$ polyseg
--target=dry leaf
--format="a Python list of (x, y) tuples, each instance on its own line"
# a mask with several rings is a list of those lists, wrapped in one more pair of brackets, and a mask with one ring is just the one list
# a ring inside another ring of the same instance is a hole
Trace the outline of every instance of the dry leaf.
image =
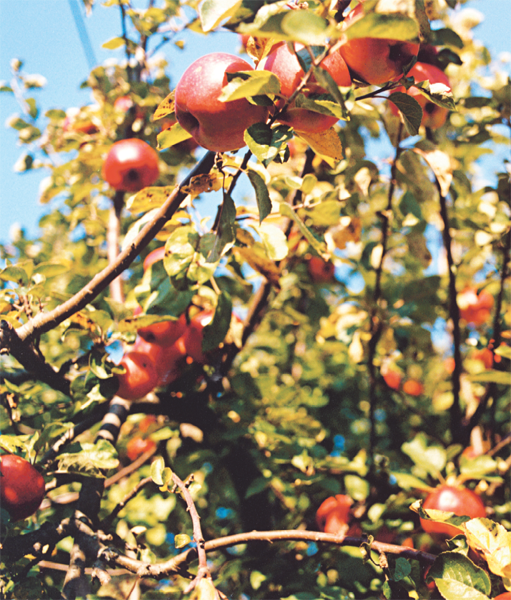
[(172, 91), (159, 105), (153, 115), (153, 120), (158, 120), (169, 115), (170, 114), (174, 113), (174, 99), (175, 91)]

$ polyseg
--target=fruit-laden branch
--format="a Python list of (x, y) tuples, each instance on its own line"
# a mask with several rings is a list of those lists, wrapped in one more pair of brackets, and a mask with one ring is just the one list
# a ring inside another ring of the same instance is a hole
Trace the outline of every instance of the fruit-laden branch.
[(460, 395), (461, 385), (460, 381), (462, 369), (461, 344), (460, 312), (457, 300), (455, 269), (454, 261), (452, 253), (452, 240), (450, 232), (450, 226), (446, 198), (442, 190), (442, 187), (435, 173), (436, 186), (439, 194), (440, 208), (440, 213), (443, 224), (442, 236), (447, 258), (449, 282), (449, 315), (453, 323), (453, 339), (454, 369), (452, 375), (452, 384), (453, 402), (450, 408), (450, 427), (453, 443), (462, 443), (461, 436), (461, 420)]
[(23, 341), (34, 336), (47, 332), (61, 323), (75, 313), (83, 308), (99, 295), (116, 277), (126, 270), (137, 256), (149, 243), (176, 211), (187, 195), (183, 188), (189, 185), (191, 178), (197, 175), (208, 173), (213, 166), (215, 154), (208, 151), (201, 160), (183, 181), (169, 196), (150, 222), (144, 227), (129, 247), (119, 254), (115, 262), (96, 275), (87, 285), (70, 299), (49, 313), (40, 313), (27, 323), (16, 330), (17, 337)]
[[(505, 241), (502, 247), (502, 265), (500, 279), (501, 283), (499, 293), (497, 297), (493, 322), (493, 332), (492, 336), (494, 349), (498, 348), (501, 342), (501, 314), (506, 282), (510, 275), (508, 264), (511, 251), (511, 229), (505, 237)], [(482, 416), (486, 411), (490, 398), (495, 399), (497, 385), (494, 383), (489, 383), (481, 400), (477, 408), (471, 417), (468, 423), (463, 426), (463, 439), (468, 441), (472, 429), (477, 426)], [(492, 368), (495, 368), (495, 362), (493, 357)], [(496, 429), (492, 427), (492, 435)], [(492, 406), (495, 407), (495, 401)]]
[[(275, 531), (255, 531), (228, 536), (207, 541), (204, 546), (205, 551), (208, 552), (250, 542), (301, 541), (324, 543), (340, 546), (359, 547), (363, 544), (367, 544), (367, 539), (358, 537), (342, 537), (337, 535), (314, 531), (292, 530)], [(141, 576), (162, 579), (174, 574), (182, 572), (184, 566), (197, 557), (196, 549), (192, 548), (166, 562), (157, 564), (147, 564), (120, 554), (113, 550), (107, 549), (101, 554), (102, 559), (109, 563), (126, 569)], [(417, 560), (424, 565), (430, 565), (435, 561), (436, 556), (428, 553), (402, 546), (374, 541), (371, 545), (371, 549), (380, 552), (413, 560)]]

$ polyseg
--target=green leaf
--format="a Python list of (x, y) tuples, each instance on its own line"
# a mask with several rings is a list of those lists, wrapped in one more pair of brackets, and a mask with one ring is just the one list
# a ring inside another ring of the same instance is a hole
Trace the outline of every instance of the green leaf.
[(403, 41), (418, 41), (419, 33), (419, 25), (415, 20), (405, 15), (397, 13), (389, 14), (385, 14), (372, 12), (350, 25), (345, 33), (349, 40), (357, 38), (379, 38)]
[(229, 102), (238, 99), (246, 98), (259, 95), (276, 94), (280, 93), (280, 82), (277, 76), (270, 72), (265, 70), (256, 70), (252, 71), (246, 71), (234, 73), (227, 73), (228, 84), (222, 90), (218, 100), (225, 102)]
[(199, 9), (199, 15), (203, 31), (206, 32), (210, 31), (218, 26), (222, 20), (234, 15), (243, 2), (240, 0), (204, 0)]
[(253, 480), (248, 487), (245, 493), (245, 499), (258, 494), (262, 492), (269, 484), (268, 478), (260, 477)]
[(415, 463), (415, 464), (428, 473), (435, 477), (442, 471), (446, 463), (446, 454), (444, 449), (439, 446), (427, 446), (427, 437), (420, 433), (410, 442), (406, 442), (401, 446), (402, 451), (410, 457)]
[(186, 546), (191, 543), (191, 539), (189, 535), (185, 534), (177, 534), (175, 537), (175, 546), (178, 550)]
[(389, 96), (389, 100), (394, 103), (402, 115), (407, 132), (411, 135), (416, 135), (418, 134), (423, 114), (420, 104), (411, 96), (405, 93), (399, 92), (394, 92)]
[(273, 225), (263, 224), (259, 226), (253, 225), (253, 228), (256, 230), (260, 237), (269, 259), (276, 261), (284, 260), (288, 253), (288, 246), (285, 234), (279, 227)]
[(258, 159), (265, 167), (273, 161), (279, 153), (282, 145), (293, 137), (292, 131), (289, 127), (281, 125), (273, 128), (266, 124), (262, 123), (257, 123), (248, 128), (245, 133), (244, 138), (249, 148)]
[(328, 96), (323, 95), (318, 98), (308, 97), (303, 94), (298, 94), (295, 101), (295, 106), (298, 108), (302, 108), (325, 115), (335, 117), (338, 119), (346, 119), (346, 113), (340, 105), (328, 98)]
[(8, 266), (0, 271), (0, 280), (13, 282), (19, 285), (25, 286), (28, 284), (29, 280), (28, 276), (25, 270), (20, 267), (16, 266)]
[(208, 262), (213, 263), (219, 261), (225, 250), (233, 244), (235, 237), (236, 207), (232, 198), (228, 193), (224, 194), (223, 202), (220, 208), (220, 216), (214, 244), (211, 252), (208, 257)]
[(501, 356), (508, 359), (511, 359), (511, 346), (509, 346), (502, 344), (494, 351), (496, 355)]
[(394, 573), (394, 580), (399, 581), (403, 580), (411, 574), (411, 566), (408, 560), (401, 557), (397, 558)]
[(258, 590), (261, 586), (264, 581), (266, 581), (267, 577), (267, 576), (262, 573), (258, 571), (251, 571), (250, 576), (250, 583), (251, 587), (255, 590)]
[(322, 44), (326, 41), (328, 29), (328, 22), (322, 17), (308, 10), (296, 10), (285, 13), (281, 25), (282, 31), (296, 40), (304, 44)]
[(301, 219), (293, 208), (284, 202), (280, 202), (280, 214), (293, 220), (298, 227), (303, 236), (306, 238), (309, 243), (325, 260), (329, 258), (326, 253), (326, 244), (317, 240)]
[(491, 593), (491, 582), (487, 573), (481, 568), (477, 566), (467, 557), (457, 552), (443, 552), (436, 559), (428, 573), (427, 582), (434, 580), (443, 597), (447, 600), (459, 600), (463, 599), (478, 600), (488, 600)]
[(436, 30), (432, 30), (432, 43), (435, 45), (448, 45), (453, 46), (459, 49), (463, 49), (464, 43), (462, 39), (456, 32), (451, 29), (445, 28)]
[(157, 140), (158, 144), (157, 146), (158, 150), (163, 150), (168, 148), (192, 137), (190, 133), (183, 128), (177, 121), (176, 123), (169, 128), (163, 131), (157, 135)]
[(272, 205), (267, 186), (261, 175), (249, 167), (247, 173), (249, 179), (255, 192), (259, 213), (259, 221), (260, 223), (271, 213)]
[(219, 296), (215, 312), (212, 320), (204, 329), (204, 333), (202, 347), (203, 352), (207, 352), (216, 348), (224, 341), (230, 326), (232, 311), (232, 301), (230, 295), (223, 291)]
[(59, 276), (65, 273), (69, 272), (70, 265), (56, 262), (44, 262), (37, 265), (34, 269), (33, 275), (34, 274), (44, 275), (46, 279)]
[(491, 473), (497, 473), (498, 463), (494, 459), (489, 456), (484, 455), (469, 459), (462, 455), (460, 459), (460, 472), (464, 475), (472, 479), (481, 479)]
[(367, 480), (352, 474), (347, 474), (344, 478), (346, 489), (348, 493), (354, 500), (364, 502), (368, 498), (370, 490)]
[(332, 200), (327, 200), (309, 208), (309, 207), (298, 211), (299, 216), (315, 227), (322, 228), (336, 225), (339, 223), (341, 207), (340, 201)]
[(414, 87), (417, 87), (421, 94), (437, 105), (448, 109), (448, 110), (456, 111), (456, 106), (454, 102), (452, 91), (444, 84), (440, 83), (432, 83), (427, 82), (417, 82)]
[(393, 471), (392, 476), (396, 478), (397, 484), (401, 489), (408, 490), (416, 489), (421, 490), (430, 491), (430, 486), (418, 478), (408, 473), (400, 473)]
[(102, 44), (102, 48), (109, 50), (114, 50), (119, 48), (125, 45), (125, 39), (121, 37), (115, 37)]
[(86, 476), (105, 478), (106, 476), (106, 471), (117, 467), (119, 463), (117, 456), (117, 452), (114, 446), (106, 440), (100, 439), (95, 444), (87, 443), (82, 444), (78, 443), (73, 444), (68, 447), (68, 452), (58, 455), (58, 470), (61, 472), (79, 473)]
[(163, 476), (163, 472), (165, 467), (165, 463), (163, 457), (159, 456), (151, 463), (150, 471), (150, 475), (152, 479), (155, 484), (161, 487), (164, 483)]
[(494, 383), (504, 385), (511, 385), (511, 372), (507, 372), (494, 370), (484, 370), (486, 371), (469, 376), (470, 380), (475, 382)]

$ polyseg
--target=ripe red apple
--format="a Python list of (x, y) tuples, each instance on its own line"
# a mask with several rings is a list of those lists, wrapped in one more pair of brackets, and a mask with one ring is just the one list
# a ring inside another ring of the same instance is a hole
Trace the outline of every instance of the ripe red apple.
[(509, 591), (498, 595), (498, 596), (493, 599), (495, 600), (511, 600), (511, 592)]
[(251, 66), (241, 58), (225, 53), (210, 53), (196, 60), (184, 73), (177, 85), (175, 92), (175, 110), (176, 118), (184, 129), (189, 132), (200, 145), (209, 150), (220, 152), (235, 150), (245, 146), (244, 131), (253, 124), (266, 121), (268, 113), (268, 108), (251, 104), (245, 98), (223, 103), (219, 99), (222, 89), (227, 83), (226, 73), (252, 70)]
[[(369, 84), (379, 85), (402, 78), (403, 70), (419, 52), (419, 43), (388, 39), (367, 37), (369, 38), (357, 38), (345, 41), (340, 48), (341, 54), (355, 78)], [(349, 12), (344, 22), (346, 28), (365, 16), (363, 5), (359, 4)]]
[[(481, 518), (486, 516), (486, 510), (483, 502), (477, 494), (467, 488), (455, 487), (447, 485), (441, 485), (429, 494), (422, 505), (424, 509), (431, 509), (440, 510), (453, 513), (458, 516), (468, 516), (471, 518)], [(424, 531), (433, 535), (452, 537), (461, 533), (461, 531), (452, 525), (421, 519), (421, 525)]]
[(192, 318), (183, 336), (184, 346), (187, 354), (195, 361), (202, 364), (206, 362), (207, 358), (202, 349), (202, 345), (204, 336), (204, 327), (212, 321), (213, 315), (212, 311), (202, 311)]
[(328, 498), (321, 504), (316, 513), (316, 521), (320, 530), (330, 534), (345, 533), (348, 527), (348, 523), (350, 519), (350, 509), (353, 502), (350, 496), (340, 494)]
[(12, 454), (0, 455), (0, 507), (8, 511), (12, 520), (16, 521), (24, 519), (35, 513), (39, 507), (45, 495), (45, 484), (43, 476), (27, 460)]
[(151, 343), (147, 341), (142, 337), (138, 337), (132, 351), (140, 353), (147, 357), (154, 366), (157, 376), (157, 381), (153, 387), (160, 386), (165, 386), (178, 378), (181, 374), (185, 364), (186, 354), (182, 338), (177, 339), (171, 344), (166, 344)]
[(149, 253), (144, 260), (143, 266), (144, 272), (152, 265), (160, 260), (163, 260), (165, 253), (165, 246), (162, 246), (154, 250)]
[(107, 155), (103, 167), (102, 173), (103, 177), (116, 191), (135, 192), (153, 184), (159, 176), (158, 155), (156, 151), (144, 141), (134, 138), (114, 142)]
[(483, 289), (478, 295), (476, 288), (468, 287), (458, 295), (458, 303), (460, 310), (460, 317), (468, 323), (476, 325), (481, 325), (488, 321), (491, 315), (491, 310), (494, 304), (494, 300), (493, 296)]
[(138, 335), (146, 341), (150, 343), (168, 346), (172, 345), (185, 331), (187, 326), (186, 315), (183, 313), (179, 318), (173, 321), (164, 321), (157, 323), (138, 329)]
[(331, 283), (334, 279), (335, 267), (332, 262), (323, 260), (321, 257), (316, 256), (312, 256), (308, 261), (307, 265), (309, 274), (314, 283)]
[[(282, 97), (276, 103), (276, 108), (280, 109), (297, 88), (305, 74), (295, 54), (291, 51), (286, 43), (281, 43), (276, 45), (270, 54), (260, 62), (258, 69), (268, 70), (276, 75), (280, 81)], [(305, 109), (295, 107), (294, 102), (278, 117), (278, 122), (291, 126), (297, 131), (308, 133), (314, 133), (325, 131), (337, 122), (338, 118), (325, 115)], [(347, 87), (351, 85), (351, 77), (347, 65), (339, 52), (334, 52), (323, 59), (320, 66), (328, 72), (339, 86)], [(307, 97), (313, 94), (323, 94), (327, 91), (318, 85), (313, 75), (306, 86), (302, 91)], [(296, 44), (296, 51), (304, 47), (300, 44)]]
[(136, 400), (141, 398), (150, 392), (159, 383), (159, 377), (156, 368), (154, 364), (149, 356), (139, 351), (134, 350), (124, 355), (120, 363), (125, 369), (125, 373), (117, 375), (119, 386), (116, 394), (121, 398), (128, 400)]
[[(449, 111), (448, 109), (437, 105), (421, 94), (417, 87), (413, 86), (407, 90), (403, 87), (399, 87), (392, 91), (389, 99), (392, 100), (392, 93), (399, 92), (405, 93), (411, 96), (419, 103), (423, 110), (423, 114), (421, 124), (432, 129), (439, 129), (446, 121)], [(442, 70), (431, 64), (417, 62), (409, 72), (407, 76), (413, 76), (416, 83), (428, 80), (430, 84), (441, 83), (451, 89), (450, 83), (448, 78)], [(397, 108), (392, 102), (390, 106), (393, 113), (398, 114)]]
[(139, 436), (136, 436), (129, 440), (126, 449), (126, 454), (128, 458), (132, 461), (134, 461), (146, 452), (151, 451), (156, 448), (156, 443), (152, 439), (148, 438), (143, 438)]
[(396, 371), (389, 369), (383, 376), (385, 383), (391, 388), (395, 390), (399, 389), (402, 379), (401, 375)]
[(423, 384), (418, 381), (413, 379), (409, 379), (403, 383), (402, 389), (404, 393), (414, 396), (418, 396), (422, 394), (424, 390)]

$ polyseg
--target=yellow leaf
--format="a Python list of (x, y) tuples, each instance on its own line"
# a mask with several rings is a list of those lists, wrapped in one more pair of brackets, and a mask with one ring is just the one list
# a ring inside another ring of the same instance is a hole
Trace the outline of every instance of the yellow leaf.
[(315, 152), (323, 156), (337, 160), (341, 160), (344, 158), (344, 154), (341, 142), (338, 135), (334, 129), (332, 127), (324, 132), (309, 134), (300, 133), (300, 137), (304, 139)]
[(175, 91), (172, 91), (159, 105), (156, 110), (153, 116), (153, 120), (158, 120), (170, 114), (174, 113), (174, 99)]
[(203, 192), (217, 191), (221, 189), (224, 178), (222, 174), (217, 172), (215, 173), (209, 173), (198, 175), (193, 177), (189, 185), (182, 188), (182, 191), (194, 197)]
[(511, 589), (511, 533), (506, 530), (503, 526), (486, 518), (473, 519), (463, 524), (469, 545), (473, 548), (482, 553), (488, 564), (489, 569), (495, 574), (502, 577), (506, 589)]
[(197, 600), (218, 600), (218, 595), (216, 590), (212, 582), (208, 579), (202, 578), (196, 587), (197, 596), (196, 594)]
[(236, 247), (235, 252), (243, 258), (253, 269), (261, 274), (269, 280), (274, 286), (279, 287), (279, 283), (280, 273), (274, 262), (257, 253), (253, 248), (246, 247), (242, 248)]

